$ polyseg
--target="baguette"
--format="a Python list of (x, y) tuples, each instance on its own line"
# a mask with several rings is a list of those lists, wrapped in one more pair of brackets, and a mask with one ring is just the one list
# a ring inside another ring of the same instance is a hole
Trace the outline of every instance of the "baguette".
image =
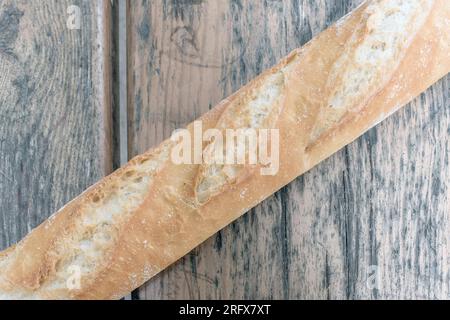
[[(273, 175), (261, 175), (257, 165), (177, 164), (170, 159), (176, 142), (172, 139), (132, 160), (126, 165), (90, 188), (52, 216), (16, 245), (0, 253), (0, 299), (118, 299), (139, 286), (282, 187), (355, 139), (404, 105), (450, 71), (450, 3), (446, 0), (374, 0), (366, 2), (301, 48), (293, 51), (277, 65), (262, 74), (200, 118), (204, 130), (214, 128), (222, 131), (230, 128), (279, 129), (279, 171)], [(194, 135), (194, 124), (186, 128)]]

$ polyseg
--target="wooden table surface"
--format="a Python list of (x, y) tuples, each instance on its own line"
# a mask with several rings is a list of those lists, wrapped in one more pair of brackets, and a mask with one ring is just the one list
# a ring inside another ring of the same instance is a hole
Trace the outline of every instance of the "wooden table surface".
[[(40, 1), (4, 0), (0, 5), (0, 250), (15, 243), (65, 203), (120, 164), (120, 154), (131, 157), (161, 142), (174, 130), (191, 122), (295, 48), (302, 45), (359, 4), (362, 0), (167, 0), (121, 1), (46, 0)], [(450, 298), (450, 160), (450, 79), (447, 75), (405, 108), (277, 193), (197, 248), (134, 293), (136, 299), (220, 299), (307, 298), (330, 299), (387, 298)], [(81, 20), (80, 28), (71, 28), (68, 22), (73, 13), (68, 7), (78, 6)], [(124, 35), (119, 33), (119, 24), (126, 15), (128, 49), (120, 48)], [(121, 52), (127, 54), (126, 59), (120, 59)]]

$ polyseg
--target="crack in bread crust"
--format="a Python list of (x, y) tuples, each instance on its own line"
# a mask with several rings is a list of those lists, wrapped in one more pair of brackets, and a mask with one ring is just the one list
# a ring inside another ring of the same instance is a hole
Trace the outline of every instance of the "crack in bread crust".
[[(284, 91), (286, 80), (294, 66), (297, 59), (295, 52), (286, 62), (284, 66), (277, 69), (271, 74), (261, 77), (257, 86), (251, 88), (250, 92), (245, 92), (228, 107), (217, 123), (216, 128), (224, 132), (228, 129), (240, 129), (243, 136), (246, 129), (270, 129), (275, 128), (284, 105)], [(216, 162), (212, 164), (204, 164), (199, 167), (195, 188), (196, 199), (199, 204), (203, 204), (222, 192), (226, 188), (243, 180), (249, 178), (259, 165), (243, 164), (221, 164)], [(216, 151), (215, 140), (206, 145), (204, 150), (213, 155)], [(245, 158), (247, 158), (248, 152), (249, 138), (245, 138)], [(219, 150), (222, 155), (226, 155), (226, 150)], [(226, 142), (220, 148), (225, 149)]]
[(365, 18), (346, 44), (346, 48), (341, 55), (335, 62), (330, 73), (326, 86), (326, 94), (327, 98), (323, 103), (310, 139), (310, 144), (312, 144), (328, 131), (337, 125), (348, 114), (360, 111), (369, 101), (378, 92), (389, 82), (415, 36), (424, 24), (431, 11), (434, 1), (428, 0), (377, 0), (368, 5), (364, 13)]
[[(121, 227), (146, 198), (154, 175), (158, 172), (169, 158), (171, 143), (167, 142), (158, 148), (134, 159), (125, 167), (111, 175), (108, 180), (97, 185), (83, 194), (86, 200), (73, 206), (66, 206), (50, 219), (41, 227), (49, 232), (57, 215), (67, 211), (71, 219), (71, 223), (55, 236), (43, 256), (43, 263), (37, 272), (23, 271), (28, 282), (22, 282), (23, 286), (29, 290), (29, 294), (23, 297), (30, 298), (39, 298), (39, 294), (35, 294), (36, 290), (69, 297), (89, 286), (96, 276), (108, 263), (112, 250), (117, 244)], [(79, 279), (79, 287), (69, 288), (67, 280), (76, 274)], [(17, 248), (20, 254), (22, 244), (19, 244)]]

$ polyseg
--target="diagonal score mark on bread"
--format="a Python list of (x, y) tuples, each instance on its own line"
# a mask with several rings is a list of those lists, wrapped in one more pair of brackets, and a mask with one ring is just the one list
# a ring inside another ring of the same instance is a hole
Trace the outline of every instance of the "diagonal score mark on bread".
[[(94, 186), (85, 192), (86, 201), (79, 204), (70, 203), (51, 217), (40, 227), (44, 232), (51, 227), (53, 223), (58, 223), (58, 213), (68, 209), (70, 213), (61, 232), (48, 239), (48, 247), (44, 253), (33, 244), (22, 242), (16, 246), (18, 250), (5, 252), (0, 257), (0, 268), (4, 265), (16, 275), (18, 281), (13, 281), (32, 291), (36, 290), (58, 292), (64, 293), (67, 288), (67, 280), (75, 273), (79, 274), (80, 288), (89, 287), (91, 280), (102, 271), (99, 267), (111, 258), (111, 251), (119, 240), (120, 232), (119, 228), (143, 203), (147, 196), (154, 177), (164, 166), (169, 159), (169, 154), (171, 142), (167, 141), (159, 147), (133, 159), (127, 166), (117, 171), (106, 180)], [(31, 293), (18, 295), (18, 299), (44, 298)], [(37, 258), (44, 262), (38, 266), (32, 263)], [(28, 253), (19, 257), (15, 256), (17, 251), (21, 253), (25, 251)], [(15, 263), (7, 264), (14, 257)], [(0, 274), (0, 284), (5, 285), (2, 281)], [(14, 292), (14, 284), (10, 289)], [(22, 245), (29, 246), (23, 249)], [(73, 294), (77, 291), (75, 287)]]
[[(228, 106), (220, 118), (216, 126), (220, 131), (224, 132), (228, 129), (244, 130), (249, 129), (275, 129), (284, 105), (284, 91), (287, 79), (295, 64), (299, 60), (295, 52), (286, 59), (286, 64), (271, 74), (260, 76), (258, 85), (249, 88), (248, 92), (242, 94)], [(209, 201), (213, 197), (223, 192), (225, 188), (237, 183), (249, 177), (261, 164), (222, 164), (215, 163), (200, 165), (196, 179), (195, 188), (196, 199), (199, 204), (203, 204)], [(216, 141), (210, 141), (204, 149), (206, 153), (213, 154), (217, 148)], [(246, 153), (244, 158), (248, 158), (249, 146), (249, 142), (246, 138), (244, 148)], [(225, 154), (227, 151), (219, 150)]]
[(412, 40), (423, 25), (431, 11), (433, 1), (425, 0), (377, 0), (370, 3), (365, 10), (362, 22), (347, 42), (344, 50), (331, 69), (325, 89), (325, 94), (327, 98), (323, 103), (318, 114), (313, 131), (310, 138), (310, 145), (314, 144), (321, 136), (326, 134), (343, 120), (345, 116), (359, 112), (369, 101), (375, 95), (389, 82), (403, 58)]

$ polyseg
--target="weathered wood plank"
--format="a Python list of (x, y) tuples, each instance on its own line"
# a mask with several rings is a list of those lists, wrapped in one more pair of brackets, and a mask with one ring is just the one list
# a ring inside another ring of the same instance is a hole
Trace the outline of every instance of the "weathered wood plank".
[[(110, 62), (110, 2), (102, 0), (91, 1), (67, 0), (24, 1), (20, 0), (0, 1), (0, 219), (0, 249), (16, 242), (53, 212), (107, 173), (112, 169), (111, 149)], [(80, 22), (78, 30), (77, 18)]]
[[(141, 299), (198, 298), (391, 298), (438, 298), (448, 297), (448, 212), (450, 208), (449, 189), (449, 85), (447, 77), (403, 110), (285, 188), (209, 240), (173, 266), (159, 275), (139, 291)], [(167, 138), (173, 130), (190, 122), (296, 47), (300, 46), (363, 1), (256, 1), (170, 0), (130, 2), (129, 55), (129, 154), (135, 155)]]
[(449, 240), (448, 232), (450, 201), (449, 194), (449, 140), (450, 128), (449, 75), (405, 108), (288, 186), (291, 236), (290, 249), (294, 256), (290, 259), (289, 276), (290, 282), (302, 286), (301, 290), (291, 293), (291, 298), (384, 298), (449, 298), (448, 246)]

